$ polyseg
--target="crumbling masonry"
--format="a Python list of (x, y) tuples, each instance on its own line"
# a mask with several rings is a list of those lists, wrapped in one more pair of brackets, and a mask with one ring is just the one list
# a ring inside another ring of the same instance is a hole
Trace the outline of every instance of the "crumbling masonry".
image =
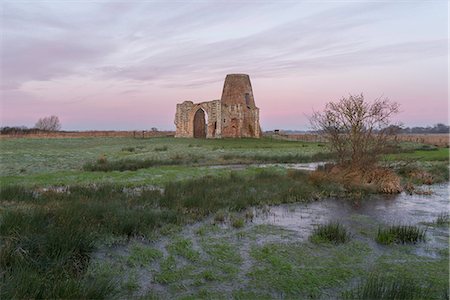
[(261, 138), (261, 131), (259, 123), (259, 109), (255, 105), (252, 89), (249, 76), (245, 74), (230, 74), (226, 76), (221, 99), (198, 103), (194, 103), (191, 101), (185, 101), (177, 106), (175, 119), (176, 131), (175, 137), (186, 137), (203, 138), (246, 137)]

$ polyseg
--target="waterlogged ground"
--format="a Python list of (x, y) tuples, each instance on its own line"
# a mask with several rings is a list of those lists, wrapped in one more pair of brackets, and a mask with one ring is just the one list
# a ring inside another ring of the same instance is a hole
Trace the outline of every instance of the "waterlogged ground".
[[(7, 297), (94, 298), (108, 297), (127, 298), (137, 297), (170, 299), (177, 298), (194, 299), (335, 298), (352, 289), (372, 273), (380, 273), (392, 278), (402, 278), (430, 288), (429, 298), (448, 299), (448, 225), (438, 226), (435, 222), (438, 215), (448, 211), (448, 184), (431, 186), (432, 195), (402, 195), (391, 197), (374, 196), (359, 201), (329, 199), (311, 203), (250, 208), (238, 213), (219, 210), (224, 207), (244, 208), (257, 203), (284, 203), (317, 199), (339, 191), (340, 187), (328, 184), (318, 186), (309, 181), (306, 173), (287, 169), (313, 171), (320, 163), (296, 163), (328, 159), (317, 154), (328, 154), (323, 144), (262, 139), (198, 140), (165, 138), (143, 139), (117, 138), (81, 138), (77, 139), (5, 139), (0, 142), (0, 181), (6, 200), (0, 204), (0, 229), (4, 254), (1, 258), (10, 264), (6, 277), (2, 277), (0, 293), (6, 290)], [(448, 149), (413, 151), (418, 145), (409, 145), (411, 151), (385, 157), (385, 164), (408, 170), (416, 160), (442, 182), (449, 179), (437, 172), (448, 174)], [(374, 240), (379, 227), (393, 224), (418, 225), (426, 230), (426, 242), (413, 245), (380, 246)], [(329, 221), (339, 221), (352, 233), (351, 241), (340, 245), (311, 243), (308, 238), (313, 228)], [(151, 167), (100, 172), (82, 168), (86, 162), (98, 162), (100, 158), (109, 162), (128, 160), (181, 161), (180, 165), (157, 164)], [(183, 226), (195, 209), (204, 213), (197, 220), (211, 211), (215, 214), (201, 222)], [(174, 208), (154, 205), (172, 190), (169, 204), (181, 200)], [(164, 194), (153, 197), (151, 193), (142, 199), (132, 197), (152, 190), (161, 191), (165, 188)], [(91, 242), (85, 232), (97, 233), (95, 253), (91, 253)], [(74, 270), (88, 261), (81, 277)], [(197, 179), (200, 185), (192, 186), (189, 179)], [(86, 194), (77, 195), (87, 186)], [(47, 194), (42, 200), (34, 196)], [(115, 185), (121, 189), (118, 194), (114, 190)], [(115, 284), (111, 287), (108, 279), (113, 279)], [(107, 182), (105, 189), (96, 189)], [(67, 193), (72, 186), (75, 193)]]
[[(149, 298), (180, 299), (216, 298), (221, 299), (285, 298), (293, 299), (314, 297), (326, 299), (340, 297), (343, 291), (351, 290), (371, 273), (376, 272), (393, 277), (408, 278), (430, 288), (430, 298), (443, 298), (448, 287), (448, 247), (449, 233), (448, 225), (438, 226), (434, 222), (439, 214), (449, 210), (449, 195), (448, 184), (442, 184), (422, 188), (432, 190), (432, 195), (401, 195), (390, 197), (374, 196), (358, 201), (331, 199), (305, 204), (293, 204), (249, 209), (239, 214), (221, 212), (203, 222), (192, 224), (181, 229), (173, 228), (171, 233), (152, 242), (136, 239), (105, 247), (95, 253), (89, 272), (94, 276), (112, 276), (117, 280), (120, 296), (145, 296)], [(379, 227), (393, 224), (418, 225), (426, 229), (426, 242), (409, 245), (380, 245), (373, 241)], [(352, 234), (351, 241), (340, 245), (311, 243), (308, 238), (313, 228), (329, 221), (340, 221)]]

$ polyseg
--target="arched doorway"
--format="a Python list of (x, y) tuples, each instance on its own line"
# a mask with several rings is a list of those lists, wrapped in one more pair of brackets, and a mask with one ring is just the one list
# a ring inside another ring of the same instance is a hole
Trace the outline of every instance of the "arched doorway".
[(207, 126), (206, 128), (205, 112), (201, 108), (197, 110), (194, 116), (194, 138), (206, 138), (206, 132)]

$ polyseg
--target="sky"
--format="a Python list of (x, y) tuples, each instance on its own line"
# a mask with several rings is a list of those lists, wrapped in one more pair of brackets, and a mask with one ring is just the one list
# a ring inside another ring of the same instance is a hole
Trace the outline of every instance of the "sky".
[(284, 129), (310, 130), (309, 117), (314, 111), (320, 111), (328, 103), (349, 95), (362, 93), (367, 101), (383, 96), (400, 104), (401, 112), (393, 120), (408, 126), (422, 126), (448, 122), (448, 20), (449, 10), (447, 1), (236, 1), (88, 1), (82, 0), (38, 1), (2, 0), (0, 6), (0, 58), (1, 126), (33, 126), (40, 117), (56, 115), (60, 118), (63, 130), (141, 130), (155, 127), (161, 130), (174, 130), (176, 104), (188, 100), (198, 102), (220, 99), (226, 73), (244, 73), (250, 75), (256, 104), (260, 109), (260, 123), (263, 130)]

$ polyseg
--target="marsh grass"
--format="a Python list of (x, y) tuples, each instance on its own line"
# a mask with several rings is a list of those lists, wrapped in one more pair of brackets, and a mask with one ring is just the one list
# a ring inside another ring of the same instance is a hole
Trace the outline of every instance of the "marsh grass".
[(223, 223), (225, 220), (227, 216), (227, 215), (226, 211), (222, 210), (218, 210), (215, 214), (214, 217), (214, 221), (218, 223)]
[(233, 216), (231, 219), (231, 223), (232, 227), (236, 228), (237, 229), (243, 228), (245, 226), (245, 222), (244, 218), (243, 218), (239, 216)]
[(159, 152), (166, 151), (168, 150), (168, 146), (166, 145), (160, 147), (156, 147), (155, 146), (154, 151)]
[(131, 265), (138, 266), (145, 266), (149, 264), (157, 259), (163, 258), (163, 254), (160, 250), (150, 247), (136, 244), (131, 247), (131, 252), (127, 259), (127, 263)]
[(100, 159), (95, 162), (89, 162), (83, 165), (83, 169), (86, 171), (100, 171), (104, 172), (119, 171), (134, 171), (139, 169), (143, 169), (158, 166), (179, 165), (183, 163), (183, 157), (174, 157), (176, 158), (162, 160), (156, 159), (146, 159), (142, 160), (136, 159), (128, 159), (112, 161), (107, 160), (106, 158), (101, 160)]
[(360, 282), (358, 286), (354, 290), (345, 292), (343, 294), (343, 299), (378, 299), (382, 300), (387, 299), (410, 300), (419, 299), (427, 299), (429, 295), (429, 290), (425, 288), (408, 278), (396, 278), (384, 277), (377, 274), (371, 274), (364, 282)]
[(437, 217), (436, 222), (435, 220), (436, 225), (441, 226), (442, 226), (446, 225), (450, 223), (450, 217), (448, 212), (441, 212)]
[[(326, 185), (313, 185), (308, 182), (308, 173), (296, 174), (295, 179), (276, 172), (265, 171), (262, 175), (245, 176), (234, 173), (222, 178), (212, 177), (169, 183), (164, 186), (164, 193), (158, 190), (144, 190), (139, 194), (123, 192), (123, 186), (111, 185), (71, 186), (64, 192), (49, 191), (41, 193), (18, 186), (1, 187), (0, 198), (5, 205), (0, 222), (0, 269), (2, 269), (0, 299), (21, 298), (101, 298), (110, 297), (114, 292), (113, 278), (103, 277), (88, 279), (85, 274), (91, 258), (91, 254), (102, 239), (116, 237), (122, 241), (136, 236), (151, 238), (166, 228), (175, 228), (219, 211), (241, 211), (250, 206), (272, 204), (295, 201), (308, 201), (313, 199), (312, 195), (322, 193), (328, 189)], [(145, 263), (159, 255), (155, 252), (149, 253), (134, 249), (130, 263)], [(194, 260), (197, 255), (190, 253), (190, 246), (181, 243), (174, 245), (174, 251)], [(178, 272), (168, 272), (164, 281), (176, 280)]]
[(260, 154), (246, 155), (229, 153), (221, 156), (223, 160), (227, 161), (234, 160), (245, 162), (254, 163), (303, 163), (319, 161), (330, 160), (336, 157), (334, 154), (327, 152), (320, 152), (310, 155), (294, 154), (274, 155)]
[(435, 161), (425, 164), (415, 161), (409, 161), (405, 163), (400, 163), (394, 166), (396, 170), (397, 174), (401, 175), (404, 179), (415, 184), (425, 184), (429, 185), (437, 183), (445, 182), (449, 181), (449, 166), (448, 162)]
[(321, 224), (315, 227), (310, 237), (311, 241), (316, 243), (325, 242), (329, 242), (337, 244), (344, 243), (350, 240), (350, 234), (344, 226), (337, 222), (330, 222), (326, 224)]
[(197, 251), (193, 249), (193, 244), (191, 240), (182, 238), (178, 238), (173, 241), (173, 243), (168, 246), (168, 250), (172, 255), (176, 255), (181, 256), (185, 258), (190, 261), (194, 262), (198, 261), (200, 257), (200, 253)]
[(426, 231), (417, 226), (403, 225), (393, 225), (387, 228), (378, 228), (377, 235), (375, 239), (378, 243), (382, 244), (387, 245), (394, 243), (399, 243), (403, 244), (408, 243), (415, 243), (425, 241), (425, 237)]
[(126, 152), (135, 152), (136, 150), (136, 148), (134, 147), (125, 147), (121, 149), (121, 151)]

